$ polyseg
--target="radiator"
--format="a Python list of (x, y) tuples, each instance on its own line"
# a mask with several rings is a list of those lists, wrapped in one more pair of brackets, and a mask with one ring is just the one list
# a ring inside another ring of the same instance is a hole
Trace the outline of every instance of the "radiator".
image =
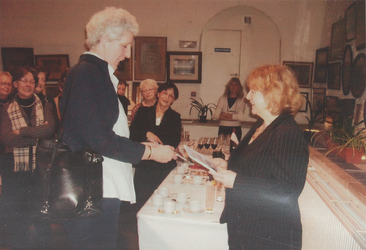
[(347, 194), (329, 179), (326, 179), (316, 171), (316, 163), (310, 160), (310, 164), (308, 170), (307, 181), (303, 191), (299, 199), (299, 203), (303, 228), (303, 249), (328, 249), (333, 250), (337, 249), (352, 250), (357, 250), (366, 249), (366, 218), (352, 202), (350, 198), (347, 198)]

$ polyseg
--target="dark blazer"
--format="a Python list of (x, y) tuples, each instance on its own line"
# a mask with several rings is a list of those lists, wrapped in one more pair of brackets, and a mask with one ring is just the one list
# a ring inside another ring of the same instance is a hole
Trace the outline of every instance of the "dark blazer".
[(229, 158), (228, 169), (237, 173), (233, 188), (226, 191), (226, 199), (225, 208), (221, 217), (221, 223), (228, 222), (229, 244), (233, 244), (231, 248), (256, 249), (294, 249), (301, 248), (302, 229), (298, 204), (298, 198), (301, 193), (305, 183), (309, 156), (309, 149), (302, 132), (291, 115), (285, 114), (276, 118), (252, 143), (248, 145), (252, 135), (263, 122), (262, 118), (256, 122)]
[(164, 145), (169, 145), (175, 148), (179, 145), (180, 141), (181, 133), (181, 121), (180, 114), (173, 110), (169, 107), (165, 113), (163, 117), (159, 126), (155, 126), (156, 116), (156, 106), (149, 107), (145, 107), (141, 106), (138, 110), (135, 117), (130, 126), (130, 138), (135, 141), (140, 142), (147, 142), (146, 133), (149, 131), (157, 135)]
[[(117, 94), (109, 75), (108, 64), (104, 61), (95, 56), (88, 54), (82, 54), (80, 58), (79, 62), (71, 69), (67, 76), (63, 93), (63, 97), (60, 105), (61, 117), (67, 102), (67, 108), (64, 120), (61, 140), (67, 144), (73, 152), (89, 147), (96, 152), (104, 156), (128, 163), (139, 163), (145, 151), (145, 146), (141, 144), (115, 134), (113, 127), (117, 121), (119, 112)], [(69, 92), (72, 84), (73, 84), (69, 99)]]

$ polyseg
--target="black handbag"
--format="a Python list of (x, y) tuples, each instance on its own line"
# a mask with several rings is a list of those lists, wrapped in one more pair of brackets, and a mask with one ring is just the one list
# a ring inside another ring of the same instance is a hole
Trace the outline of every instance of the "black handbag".
[(101, 202), (103, 197), (102, 164), (103, 158), (89, 150), (84, 150), (76, 152), (71, 152), (67, 145), (55, 139), (40, 139), (37, 146), (36, 155), (36, 168), (34, 174), (36, 179), (37, 191), (36, 196), (41, 198), (35, 203), (38, 208), (37, 210), (53, 219), (63, 220), (72, 219), (83, 217), (96, 217), (102, 214)]
[(33, 197), (36, 197), (33, 204), (37, 211), (53, 219), (65, 220), (83, 217), (95, 217), (102, 214), (101, 204), (103, 196), (103, 180), (102, 165), (103, 157), (87, 149), (75, 152), (72, 152), (67, 145), (59, 140), (61, 137), (63, 120), (67, 110), (67, 106), (73, 85), (72, 83), (61, 120), (56, 139), (39, 139), (36, 150), (36, 168), (34, 172), (35, 182), (36, 186)]

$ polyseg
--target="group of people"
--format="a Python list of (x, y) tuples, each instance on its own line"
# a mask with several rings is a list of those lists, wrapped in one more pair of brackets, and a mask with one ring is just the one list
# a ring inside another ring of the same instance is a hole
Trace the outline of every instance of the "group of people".
[[(15, 171), (31, 171), (34, 167), (34, 155), (37, 138), (54, 136), (57, 117), (63, 117), (61, 139), (73, 152), (88, 148), (103, 156), (103, 214), (97, 218), (82, 218), (63, 222), (71, 249), (116, 249), (119, 216), (125, 216), (120, 211), (122, 201), (126, 203), (137, 203), (137, 210), (142, 206), (165, 177), (176, 165), (175, 149), (180, 142), (181, 124), (180, 114), (170, 108), (179, 95), (178, 89), (174, 83), (165, 83), (160, 86), (152, 79), (141, 82), (140, 88), (144, 100), (133, 108), (131, 126), (128, 126), (126, 110), (115, 94), (123, 95), (123, 90), (119, 91), (118, 80), (113, 74), (120, 61), (130, 57), (131, 47), (139, 28), (134, 16), (120, 8), (108, 7), (92, 16), (86, 27), (86, 44), (89, 50), (80, 56), (79, 62), (69, 70), (64, 82), (62, 98), (58, 97), (59, 115), (55, 115), (55, 106), (41, 96), (33, 94), (41, 78), (33, 69), (23, 68), (12, 76), (5, 73), (0, 76), (0, 103), (8, 103), (2, 108), (1, 121), (1, 138), (6, 147), (5, 151), (13, 154)], [(281, 65), (268, 65), (259, 67), (252, 71), (247, 80), (248, 93), (246, 97), (251, 107), (251, 112), (259, 118), (232, 153), (228, 162), (215, 158), (214, 163), (229, 170), (210, 173), (215, 179), (223, 183), (226, 188), (225, 208), (220, 223), (227, 223), (229, 249), (301, 249), (302, 230), (298, 205), (298, 198), (305, 184), (309, 151), (300, 129), (293, 117), (299, 109), (301, 100), (297, 81), (291, 69)], [(232, 78), (226, 86), (224, 95), (220, 99), (213, 118), (220, 120), (219, 133), (231, 134), (234, 128), (240, 141), (241, 137), (240, 117), (244, 114), (244, 97), (243, 88), (238, 78)], [(10, 100), (6, 100), (13, 85), (18, 93)], [(134, 177), (132, 168), (134, 164), (136, 171)]]

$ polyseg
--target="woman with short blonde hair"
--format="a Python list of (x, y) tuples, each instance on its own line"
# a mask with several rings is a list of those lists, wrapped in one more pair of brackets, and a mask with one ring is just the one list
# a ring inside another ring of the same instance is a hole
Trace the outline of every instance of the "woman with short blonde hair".
[(157, 93), (158, 85), (156, 81), (152, 79), (144, 79), (140, 84), (140, 90), (142, 94), (143, 98), (143, 100), (139, 103), (135, 105), (131, 113), (131, 123), (134, 118), (135, 117), (138, 110), (141, 106), (146, 107), (150, 107), (154, 105), (156, 103), (157, 99)]

